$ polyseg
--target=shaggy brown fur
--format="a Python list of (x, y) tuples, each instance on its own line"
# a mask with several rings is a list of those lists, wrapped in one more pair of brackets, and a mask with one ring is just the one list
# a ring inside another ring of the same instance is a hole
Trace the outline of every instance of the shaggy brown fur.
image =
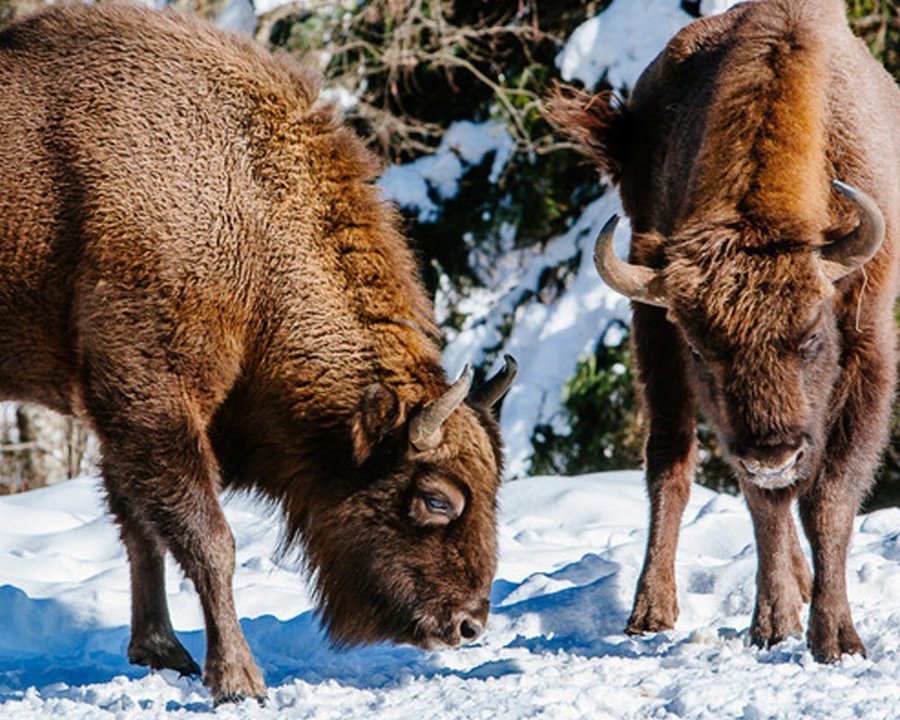
[(173, 634), (164, 594), (163, 553), (170, 550), (196, 586), (204, 608), (208, 639), (205, 679), (217, 700), (265, 694), (263, 680), (238, 626), (231, 590), (235, 545), (216, 496), (223, 486), (252, 489), (280, 505), (286, 517), (288, 539), (302, 541), (319, 591), (322, 616), (336, 642), (347, 643), (392, 639), (426, 646), (472, 639), (486, 622), (489, 590), (495, 568), (495, 503), (501, 463), (498, 430), (486, 404), (471, 399), (449, 415), (435, 449), (415, 449), (406, 430), (421, 409), (446, 392), (432, 313), (396, 216), (371, 183), (376, 163), (328, 107), (316, 105), (317, 81), (292, 62), (272, 58), (250, 43), (178, 15), (123, 7), (56, 7), (6, 26), (0, 39), (0, 395), (44, 404), (86, 418), (101, 440), (105, 486), (131, 562), (133, 599), (131, 661), (191, 673), (199, 670)]
[[(898, 288), (897, 268), (900, 239), (900, 91), (847, 29), (840, 0), (760, 0), (741, 4), (723, 15), (697, 21), (677, 35), (644, 73), (623, 109), (578, 93), (558, 94), (553, 108), (559, 123), (577, 139), (593, 133), (584, 150), (605, 170), (620, 175), (621, 197), (634, 229), (630, 262), (656, 269), (666, 308), (634, 304), (634, 343), (648, 422), (646, 458), (651, 511), (650, 539), (628, 631), (635, 633), (672, 628), (678, 613), (673, 567), (679, 526), (695, 465), (694, 406), (699, 402), (734, 467), (753, 517), (759, 556), (757, 603), (750, 632), (755, 642), (768, 645), (800, 630), (801, 603), (812, 599), (807, 641), (816, 657), (826, 661), (865, 650), (853, 626), (846, 594), (846, 554), (855, 512), (869, 488), (886, 437), (897, 363), (892, 307)], [(826, 273), (828, 247), (854, 229), (858, 211), (828, 188), (832, 179), (840, 179), (871, 196), (884, 216), (886, 235), (878, 253), (864, 266), (831, 283)], [(789, 510), (797, 498), (804, 527), (813, 548), (814, 581), (805, 561)], [(779, 482), (767, 484), (767, 468)], [(783, 472), (786, 457), (797, 463)]]

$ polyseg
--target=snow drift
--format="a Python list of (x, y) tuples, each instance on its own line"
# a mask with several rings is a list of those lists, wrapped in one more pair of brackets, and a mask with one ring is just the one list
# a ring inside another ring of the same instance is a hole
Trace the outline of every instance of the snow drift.
[[(217, 717), (275, 718), (524, 718), (887, 718), (896, 717), (900, 668), (900, 509), (884, 510), (859, 519), (849, 561), (850, 598), (870, 658), (849, 657), (834, 666), (816, 665), (800, 637), (763, 652), (745, 643), (754, 597), (755, 556), (749, 515), (740, 499), (696, 488), (686, 513), (677, 568), (682, 613), (675, 631), (638, 639), (622, 635), (646, 540), (646, 503), (640, 473), (622, 472), (569, 478), (535, 477), (506, 484), (501, 495), (500, 562), (488, 631), (478, 643), (458, 649), (431, 652), (386, 645), (334, 652), (318, 629), (308, 587), (289, 562), (272, 562), (279, 525), (265, 509), (242, 497), (233, 498), (226, 509), (237, 541), (236, 601), (246, 635), (270, 685), (270, 702), (262, 709), (251, 701), (215, 710)], [(129, 619), (127, 562), (115, 530), (103, 510), (98, 480), (85, 479), (0, 500), (0, 710), (1, 718), (198, 718), (215, 712), (201, 682), (129, 666), (125, 657)], [(191, 584), (169, 563), (169, 600), (179, 637), (196, 658), (203, 655), (202, 617)]]

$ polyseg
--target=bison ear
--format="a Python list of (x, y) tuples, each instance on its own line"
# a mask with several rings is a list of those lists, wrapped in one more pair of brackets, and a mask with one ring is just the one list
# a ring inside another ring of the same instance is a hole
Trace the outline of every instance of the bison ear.
[(405, 422), (405, 408), (394, 390), (380, 383), (372, 383), (364, 389), (351, 423), (351, 435), (354, 461), (359, 465), (363, 464), (369, 457), (374, 449), (393, 431)]
[(625, 107), (619, 97), (609, 91), (593, 94), (556, 83), (545, 113), (550, 122), (575, 143), (578, 150), (596, 164), (615, 184), (619, 182), (625, 157), (627, 119)]

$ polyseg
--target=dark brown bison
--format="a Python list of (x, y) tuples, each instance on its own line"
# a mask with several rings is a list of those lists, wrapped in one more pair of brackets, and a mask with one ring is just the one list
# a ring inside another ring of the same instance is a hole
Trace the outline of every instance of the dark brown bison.
[(6, 26), (0, 37), (0, 395), (35, 402), (85, 418), (101, 440), (103, 481), (129, 556), (132, 587), (132, 637), (127, 654), (134, 663), (194, 673), (200, 670), (172, 633), (164, 584), (164, 551), (171, 552), (198, 589), (209, 639), (204, 678), (217, 701), (265, 694), (265, 686), (238, 624), (232, 596), (234, 543), (217, 498), (220, 488), (250, 489), (282, 507), (288, 540), (302, 543), (317, 587), (322, 619), (337, 644), (391, 639), (423, 646), (458, 643), (478, 636), (487, 619), (489, 587), (495, 570), (495, 507), (501, 462), (499, 435), (490, 411), (512, 379), (513, 364), (472, 393), (470, 369), (451, 387), (442, 370), (431, 309), (394, 213), (371, 183), (376, 163), (328, 107), (316, 103), (316, 79), (287, 60), (275, 60), (248, 42), (179, 16), (131, 8), (68, 7), (52, 9)]
[[(694, 413), (697, 402), (715, 429), (752, 512), (758, 550), (757, 600), (749, 635), (756, 644), (768, 645), (800, 631), (802, 602), (811, 600), (807, 642), (816, 658), (826, 661), (865, 651), (852, 622), (846, 589), (846, 556), (854, 516), (869, 487), (886, 438), (895, 381), (896, 352), (892, 307), (896, 295), (900, 214), (900, 93), (892, 80), (848, 30), (841, 0), (761, 0), (740, 4), (725, 14), (697, 21), (675, 36), (641, 77), (626, 105), (577, 93), (560, 93), (553, 110), (557, 119), (618, 185), (633, 230), (630, 263), (612, 255), (612, 222), (600, 235), (596, 257), (597, 269), (609, 285), (633, 299), (634, 344), (647, 416), (646, 465), (652, 518), (647, 553), (627, 631), (633, 634), (672, 628), (678, 614), (674, 575), (675, 548), (695, 463)], [(790, 513), (795, 498), (812, 551), (814, 575), (809, 572)]]

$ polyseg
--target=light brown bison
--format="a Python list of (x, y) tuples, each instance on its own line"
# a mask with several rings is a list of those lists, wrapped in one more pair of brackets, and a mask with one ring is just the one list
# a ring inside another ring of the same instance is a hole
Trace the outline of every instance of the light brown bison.
[(232, 596), (234, 544), (216, 495), (223, 486), (250, 489), (281, 506), (289, 540), (302, 543), (319, 594), (321, 617), (338, 644), (390, 639), (424, 646), (458, 643), (478, 636), (487, 619), (489, 590), (495, 568), (495, 506), (501, 462), (499, 435), (490, 411), (512, 379), (513, 365), (471, 394), (471, 370), (451, 386), (441, 368), (432, 313), (396, 216), (371, 183), (376, 163), (328, 107), (316, 103), (316, 79), (287, 60), (275, 60), (250, 43), (177, 15), (130, 8), (67, 7), (52, 9), (6, 26), (0, 37), (0, 395), (35, 402), (85, 418), (101, 439), (103, 482), (129, 556), (132, 588), (132, 637), (127, 654), (134, 663), (192, 673), (200, 671), (172, 632), (164, 584), (164, 552), (170, 551), (193, 582), (202, 601), (208, 640), (205, 680), (217, 701), (265, 694), (265, 686), (238, 624)]
[[(816, 658), (826, 661), (865, 651), (852, 622), (846, 588), (846, 556), (854, 516), (869, 487), (886, 439), (897, 364), (892, 307), (896, 296), (900, 213), (900, 93), (892, 80), (848, 30), (841, 0), (761, 0), (740, 4), (725, 14), (697, 21), (675, 36), (641, 77), (626, 105), (610, 103), (609, 98), (567, 93), (557, 97), (554, 115), (617, 184), (633, 229), (630, 263), (612, 255), (612, 222), (600, 235), (595, 260), (606, 283), (633, 299), (634, 344), (647, 419), (646, 462), (651, 519), (648, 549), (627, 629), (631, 634), (672, 628), (677, 616), (674, 563), (678, 532), (695, 464), (694, 412), (697, 402), (715, 429), (752, 512), (758, 551), (757, 600), (749, 634), (755, 643), (767, 646), (801, 630), (802, 602), (811, 600), (807, 642)], [(813, 552), (813, 577), (803, 556), (790, 510), (795, 498)]]

